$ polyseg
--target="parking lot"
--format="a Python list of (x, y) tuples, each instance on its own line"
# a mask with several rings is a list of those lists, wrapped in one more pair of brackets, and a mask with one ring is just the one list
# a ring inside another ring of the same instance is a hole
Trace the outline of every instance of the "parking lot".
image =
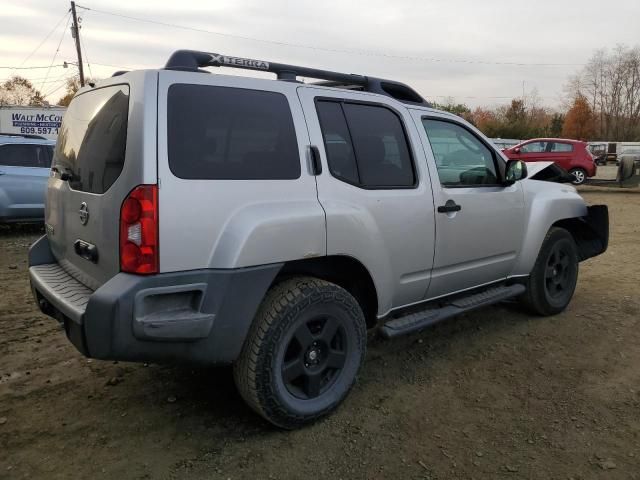
[(640, 479), (640, 273), (640, 191), (582, 188), (589, 203), (608, 203), (611, 219), (611, 240), (608, 252), (582, 264), (578, 288), (568, 311), (550, 318), (531, 317), (508, 303), (475, 312), (415, 335), (388, 342), (370, 334), (367, 359), (356, 388), (336, 414), (312, 427), (292, 432), (278, 431), (252, 413), (235, 391), (229, 369), (195, 370), (184, 367), (132, 364), (86, 360), (71, 346), (56, 322), (40, 314), (31, 300), (27, 274), (26, 249), (42, 232), (39, 227), (2, 228), (0, 236), (0, 478), (320, 478), (423, 478)]

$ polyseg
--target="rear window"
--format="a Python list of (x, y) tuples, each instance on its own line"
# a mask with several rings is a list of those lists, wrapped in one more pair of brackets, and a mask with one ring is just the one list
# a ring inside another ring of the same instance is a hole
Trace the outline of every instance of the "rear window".
[(286, 97), (280, 93), (233, 88), (199, 85), (175, 84), (168, 89), (168, 152), (170, 169), (178, 178), (191, 179), (262, 180), (297, 179), (301, 173), (299, 151), (291, 112)]
[(118, 85), (93, 90), (74, 98), (65, 114), (58, 137), (54, 158), (54, 165), (61, 171), (65, 171), (72, 174), (69, 184), (73, 189), (92, 193), (101, 194), (107, 191), (120, 175), (124, 166), (126, 145), (129, 99), (129, 87), (125, 85)]
[(51, 147), (47, 145), (25, 144), (8, 144), (0, 146), (0, 165), (9, 166), (28, 167), (45, 168), (49, 168), (51, 163), (50, 151)]
[(386, 107), (368, 104), (360, 104), (330, 100), (317, 100), (316, 105), (322, 131), (330, 171), (336, 178), (363, 188), (409, 188), (415, 185), (415, 174), (408, 144), (401, 121), (395, 113)]

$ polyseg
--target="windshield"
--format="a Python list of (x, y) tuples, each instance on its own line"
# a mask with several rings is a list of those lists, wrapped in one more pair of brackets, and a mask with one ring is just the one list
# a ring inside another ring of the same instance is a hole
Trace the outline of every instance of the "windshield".
[(57, 143), (53, 161), (54, 167), (71, 175), (69, 182), (72, 189), (99, 194), (104, 193), (118, 178), (124, 166), (128, 115), (129, 87), (125, 85), (117, 85), (93, 90), (75, 97), (64, 116)]

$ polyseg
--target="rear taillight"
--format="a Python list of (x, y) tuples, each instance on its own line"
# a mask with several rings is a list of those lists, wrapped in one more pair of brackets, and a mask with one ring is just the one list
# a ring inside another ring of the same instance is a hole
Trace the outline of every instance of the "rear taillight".
[(126, 272), (140, 274), (153, 274), (159, 272), (158, 217), (158, 192), (157, 185), (141, 185), (134, 188), (123, 202), (120, 212), (120, 270)]

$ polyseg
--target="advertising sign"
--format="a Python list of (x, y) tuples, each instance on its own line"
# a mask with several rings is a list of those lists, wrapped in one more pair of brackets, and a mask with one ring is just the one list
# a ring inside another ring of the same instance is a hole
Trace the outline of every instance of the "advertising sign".
[(7, 133), (26, 134), (37, 135), (56, 140), (65, 109), (61, 108), (15, 107), (0, 107), (0, 133)]

